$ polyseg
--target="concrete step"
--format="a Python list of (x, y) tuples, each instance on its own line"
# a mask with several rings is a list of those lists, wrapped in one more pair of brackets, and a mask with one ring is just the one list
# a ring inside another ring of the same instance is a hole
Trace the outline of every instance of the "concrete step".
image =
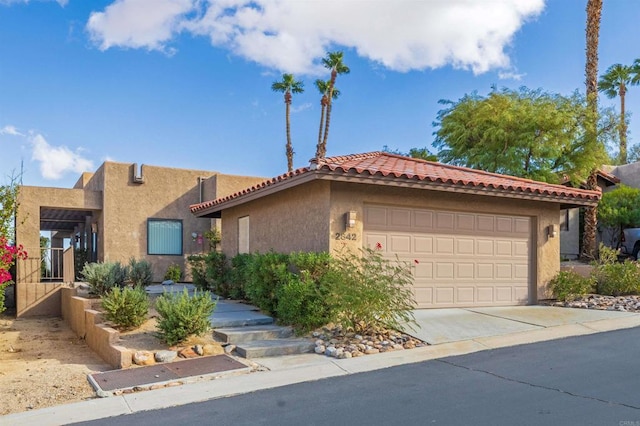
[(274, 322), (273, 318), (255, 311), (214, 312), (214, 314), (210, 317), (211, 327), (214, 328), (220, 328), (239, 327), (263, 325), (271, 324)]
[(275, 339), (271, 340), (259, 340), (243, 343), (236, 346), (236, 351), (239, 356), (246, 358), (254, 358), (278, 356), (299, 354), (312, 352), (315, 345), (311, 340), (305, 339)]
[(219, 328), (214, 330), (214, 337), (224, 342), (235, 344), (237, 345), (246, 342), (258, 340), (266, 340), (292, 337), (293, 331), (291, 327), (284, 327), (273, 325), (260, 325), (258, 326), (251, 326), (227, 328)]

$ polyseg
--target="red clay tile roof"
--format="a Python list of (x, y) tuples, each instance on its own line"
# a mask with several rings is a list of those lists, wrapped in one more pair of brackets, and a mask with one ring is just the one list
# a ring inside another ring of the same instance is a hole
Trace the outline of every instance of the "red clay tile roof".
[(294, 180), (301, 176), (311, 173), (329, 174), (334, 176), (345, 175), (364, 177), (390, 177), (395, 179), (431, 182), (439, 184), (448, 184), (452, 186), (481, 189), (492, 189), (507, 192), (559, 197), (588, 203), (599, 201), (600, 192), (573, 188), (565, 186), (545, 183), (526, 179), (433, 162), (378, 151), (368, 153), (331, 157), (319, 161), (313, 160), (310, 167), (301, 168), (268, 180), (239, 192), (217, 199), (190, 206), (192, 213), (196, 213), (283, 182)]

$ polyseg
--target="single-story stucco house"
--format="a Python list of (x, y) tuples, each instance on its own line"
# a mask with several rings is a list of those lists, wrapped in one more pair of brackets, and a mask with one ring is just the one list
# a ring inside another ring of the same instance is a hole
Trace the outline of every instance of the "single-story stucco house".
[(415, 159), (382, 152), (372, 152), (313, 160), (310, 165), (231, 194), (191, 205), (191, 212), (199, 218), (222, 218), (222, 251), (229, 256), (250, 252), (337, 251), (362, 247), (377, 247), (387, 256), (414, 263), (414, 295), (419, 308), (490, 306), (530, 304), (549, 297), (548, 282), (560, 269), (559, 221), (561, 209), (597, 205), (601, 192), (550, 184)]
[[(74, 280), (73, 251), (65, 248), (72, 247), (85, 253), (88, 261), (117, 261), (127, 264), (131, 258), (147, 260), (153, 265), (153, 281), (161, 281), (169, 265), (178, 264), (184, 272), (188, 255), (208, 250), (207, 241), (203, 236), (205, 232), (220, 225), (214, 220), (194, 217), (189, 210), (189, 206), (204, 200), (229, 195), (247, 186), (261, 182), (265, 178), (228, 175), (212, 171), (191, 170), (143, 165), (139, 167), (134, 163), (105, 162), (93, 173), (83, 173), (72, 189), (47, 187), (21, 186), (18, 193), (19, 205), (16, 226), (16, 242), (26, 249), (30, 258), (18, 261), (15, 292), (17, 316), (40, 315), (60, 315), (59, 286)], [(40, 250), (40, 231), (50, 232), (50, 249)]]

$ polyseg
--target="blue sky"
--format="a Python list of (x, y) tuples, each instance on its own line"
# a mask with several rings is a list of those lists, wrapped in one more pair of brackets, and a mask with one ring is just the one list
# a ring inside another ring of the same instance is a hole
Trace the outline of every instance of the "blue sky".
[[(0, 0), (0, 184), (24, 164), (23, 184), (71, 187), (82, 171), (92, 171), (106, 160), (270, 177), (286, 172), (283, 96), (270, 90), (270, 85), (286, 70), (305, 82), (305, 93), (293, 96), (292, 131), (296, 167), (306, 166), (315, 152), (320, 112), (319, 95), (312, 81), (330, 76), (317, 62), (329, 50), (343, 50), (351, 74), (337, 78), (342, 95), (334, 104), (328, 146), (328, 156), (380, 150), (384, 146), (403, 151), (430, 145), (440, 98), (455, 100), (475, 90), (485, 95), (492, 86), (515, 88), (525, 86), (565, 94), (584, 87), (584, 33), (586, 0), (340, 0), (219, 0)], [(605, 0), (600, 35), (600, 73), (613, 63), (630, 64), (640, 53), (635, 47), (640, 39), (640, 2), (629, 0)], [(636, 114), (640, 109), (640, 87), (631, 87), (627, 97), (627, 110)], [(631, 115), (630, 144), (640, 141), (640, 116)], [(601, 105), (618, 105), (618, 101), (601, 96)]]

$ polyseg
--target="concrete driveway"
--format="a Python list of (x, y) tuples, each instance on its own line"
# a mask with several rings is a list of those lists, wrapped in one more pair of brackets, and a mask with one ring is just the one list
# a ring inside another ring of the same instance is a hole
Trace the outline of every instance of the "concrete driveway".
[(515, 306), (509, 307), (432, 309), (415, 310), (414, 315), (418, 326), (412, 329), (407, 326), (404, 331), (409, 334), (431, 344), (438, 344), (507, 335), (572, 325), (580, 325), (597, 329), (600, 322), (627, 317), (632, 317), (640, 315), (636, 313), (542, 306)]

